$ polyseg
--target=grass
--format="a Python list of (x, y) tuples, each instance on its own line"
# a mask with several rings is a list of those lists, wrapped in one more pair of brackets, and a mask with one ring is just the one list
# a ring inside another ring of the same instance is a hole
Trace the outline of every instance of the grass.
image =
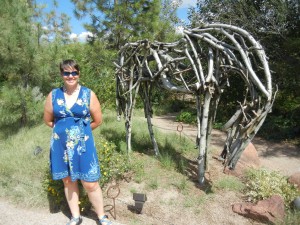
[[(194, 148), (194, 143), (190, 139), (183, 137), (180, 138), (178, 134), (169, 134), (160, 132), (154, 128), (156, 139), (161, 153), (161, 157), (156, 157), (154, 153), (148, 131), (147, 123), (143, 117), (134, 117), (132, 132), (132, 145), (133, 151), (130, 157), (131, 167), (133, 171), (133, 180), (131, 186), (127, 191), (131, 193), (139, 192), (143, 193), (162, 194), (167, 194), (162, 198), (158, 200), (171, 209), (186, 209), (197, 214), (203, 213), (203, 207), (215, 200), (221, 195), (226, 195), (227, 191), (240, 193), (243, 188), (243, 183), (236, 178), (231, 176), (224, 176), (213, 181), (211, 185), (204, 190), (198, 188), (195, 182), (195, 178), (190, 175), (195, 166), (191, 159), (197, 158), (198, 150)], [(6, 140), (1, 140), (0, 145), (0, 197), (4, 197), (17, 202), (24, 202), (23, 206), (38, 207), (48, 207), (49, 203), (43, 187), (43, 181), (46, 175), (48, 164), (51, 129), (44, 125), (40, 125), (29, 129), (22, 129), (20, 132)], [(118, 151), (126, 152), (126, 145), (124, 120), (117, 122), (114, 112), (106, 110), (103, 113), (104, 117), (104, 121), (100, 128), (94, 131), (94, 138), (102, 138), (115, 144)], [(39, 154), (34, 156), (34, 151), (38, 145), (44, 150)], [(130, 224), (140, 224), (138, 219), (133, 217)]]
[(299, 224), (300, 218), (300, 210), (290, 210), (288, 211), (287, 211), (286, 215), (283, 221), (279, 221), (275, 224), (278, 225), (294, 225)]
[(157, 177), (153, 177), (148, 180), (147, 181), (147, 188), (151, 190), (155, 190), (158, 189), (159, 185)]
[(174, 186), (177, 187), (178, 190), (183, 193), (186, 194), (188, 193), (188, 182), (186, 178), (184, 177), (180, 179), (175, 183), (174, 182)]
[(170, 153), (166, 152), (167, 153), (162, 153), (159, 159), (160, 159), (161, 165), (163, 168), (167, 169), (171, 169), (175, 167), (175, 164), (174, 159)]
[(224, 176), (215, 182), (214, 187), (221, 190), (235, 191), (238, 192), (242, 191), (245, 187), (245, 186), (238, 178), (231, 176)]
[[(51, 129), (43, 124), (39, 125), (31, 128), (23, 128), (18, 133), (11, 136), (5, 140), (0, 140), (0, 197), (8, 198), (16, 203), (23, 202), (27, 206), (48, 206), (47, 196), (43, 187), (43, 181), (47, 175), (49, 160), (49, 150), (51, 133)], [(149, 136), (147, 123), (143, 117), (134, 118), (132, 134), (132, 148), (139, 154), (144, 154), (150, 157), (150, 162), (154, 167), (159, 169), (151, 172), (159, 174), (161, 169), (169, 171), (179, 171), (184, 172), (186, 157), (184, 153), (192, 154), (188, 151), (189, 145), (193, 152), (193, 144), (186, 140), (179, 139), (178, 135), (161, 134), (156, 130), (156, 138), (162, 155), (159, 159), (155, 157), (151, 142)], [(104, 112), (104, 121), (100, 128), (96, 129), (94, 132), (95, 139), (100, 136), (116, 144), (118, 150), (126, 151), (125, 129), (124, 120), (117, 123), (115, 113), (106, 109)], [(143, 182), (149, 175), (149, 171), (144, 171), (145, 162), (136, 160), (133, 155), (131, 160), (135, 174), (134, 178), (136, 182)], [(155, 190), (160, 187), (161, 184), (157, 178), (153, 177), (148, 180), (148, 188)], [(34, 151), (38, 146), (43, 150), (35, 156)]]
[[(47, 199), (44, 198), (42, 183), (45, 175), (45, 171), (48, 165), (49, 145), (51, 130), (44, 125), (40, 125), (29, 129), (25, 128), (20, 130), (16, 135), (11, 136), (6, 140), (1, 140), (0, 159), (0, 172), (1, 176), (0, 187), (0, 197), (8, 197), (17, 202), (24, 202), (25, 205), (32, 206), (37, 206), (44, 205)], [(35, 156), (34, 152), (38, 145), (43, 151), (36, 155)]]

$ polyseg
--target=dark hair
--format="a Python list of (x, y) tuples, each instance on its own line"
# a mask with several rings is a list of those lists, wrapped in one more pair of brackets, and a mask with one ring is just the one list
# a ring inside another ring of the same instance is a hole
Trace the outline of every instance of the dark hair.
[(80, 69), (79, 66), (76, 61), (71, 59), (66, 59), (68, 60), (63, 60), (60, 64), (60, 71), (63, 72), (66, 67), (71, 67), (75, 68), (79, 73)]

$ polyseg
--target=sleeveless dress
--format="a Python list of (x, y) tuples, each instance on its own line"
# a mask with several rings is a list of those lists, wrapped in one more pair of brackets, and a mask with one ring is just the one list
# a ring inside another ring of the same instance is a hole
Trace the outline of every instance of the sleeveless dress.
[(64, 95), (63, 88), (52, 89), (52, 102), (54, 117), (54, 124), (50, 146), (50, 168), (53, 180), (58, 180), (70, 176), (72, 181), (74, 181), (78, 179), (90, 182), (98, 181), (101, 176), (98, 158), (90, 124), (90, 110), (89, 112), (90, 96), (91, 90), (85, 87), (81, 86), (77, 100), (71, 108), (67, 107)]

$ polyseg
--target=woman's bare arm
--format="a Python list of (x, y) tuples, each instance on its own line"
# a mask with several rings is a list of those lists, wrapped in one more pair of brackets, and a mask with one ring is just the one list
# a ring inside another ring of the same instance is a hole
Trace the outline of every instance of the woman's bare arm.
[(52, 92), (50, 92), (47, 97), (46, 100), (44, 108), (44, 121), (46, 125), (52, 128), (54, 124), (53, 108), (52, 103)]
[(96, 95), (92, 90), (91, 93), (90, 108), (90, 112), (92, 119), (91, 126), (92, 130), (98, 127), (102, 122), (102, 115), (101, 106), (99, 101)]

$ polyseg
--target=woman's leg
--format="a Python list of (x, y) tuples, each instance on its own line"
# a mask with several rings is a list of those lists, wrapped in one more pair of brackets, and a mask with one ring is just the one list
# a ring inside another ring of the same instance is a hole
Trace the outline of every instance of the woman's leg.
[(80, 216), (80, 211), (78, 203), (79, 203), (79, 190), (77, 181), (73, 182), (72, 182), (70, 177), (68, 177), (63, 179), (65, 195), (72, 215), (72, 217), (77, 218)]
[(98, 182), (89, 182), (81, 181), (83, 186), (85, 189), (88, 195), (89, 199), (93, 206), (98, 217), (100, 218), (105, 215), (103, 201), (103, 197), (101, 187), (100, 187)]

